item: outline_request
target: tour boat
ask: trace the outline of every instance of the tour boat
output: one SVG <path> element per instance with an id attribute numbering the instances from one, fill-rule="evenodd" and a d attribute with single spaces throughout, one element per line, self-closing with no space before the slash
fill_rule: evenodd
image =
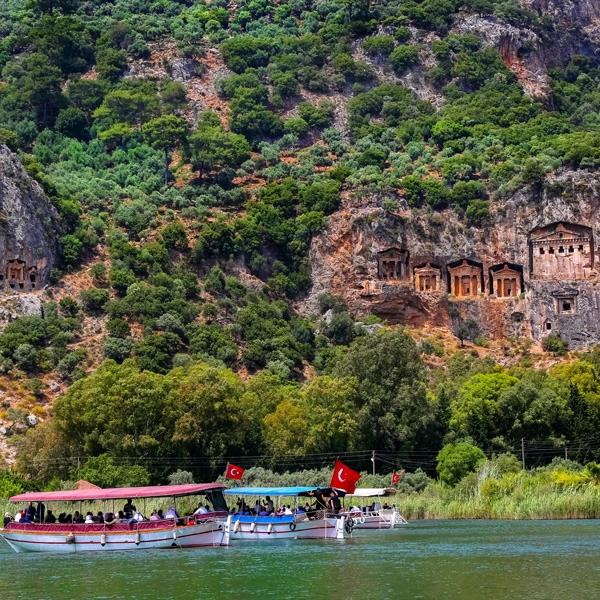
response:
<path id="1" fill-rule="evenodd" d="M 346 508 L 344 514 L 348 520 L 352 519 L 353 527 L 359 529 L 390 529 L 404 525 L 407 525 L 407 521 L 398 511 L 395 506 L 388 508 L 383 508 L 380 502 L 373 502 L 373 509 L 364 505 L 364 498 L 379 498 L 394 495 L 398 492 L 393 488 L 357 488 L 354 493 L 345 495 L 345 499 L 360 498 L 363 506 L 352 508 Z"/>
<path id="2" fill-rule="evenodd" d="M 199 547 L 204 546 L 229 546 L 229 539 L 226 504 L 223 495 L 224 486 L 216 483 L 196 484 L 101 489 L 97 487 L 67 491 L 45 492 L 30 492 L 13 496 L 10 500 L 14 503 L 55 503 L 113 501 L 126 499 L 173 498 L 174 505 L 176 498 L 191 496 L 202 496 L 202 502 L 212 507 L 212 511 L 205 514 L 177 519 L 148 520 L 124 522 L 79 524 L 69 523 L 32 523 L 10 522 L 0 531 L 0 536 L 17 552 L 50 552 L 73 553 L 96 551 Z"/>
<path id="3" fill-rule="evenodd" d="M 352 529 L 351 524 L 343 514 L 336 514 L 331 511 L 321 509 L 304 512 L 298 512 L 298 498 L 315 500 L 320 493 L 326 496 L 332 491 L 328 488 L 302 487 L 282 487 L 278 488 L 256 487 L 227 488 L 224 493 L 226 497 L 234 496 L 239 498 L 254 497 L 264 500 L 268 495 L 275 503 L 275 507 L 280 506 L 282 498 L 294 498 L 293 514 L 283 515 L 272 514 L 268 516 L 253 515 L 236 513 L 230 516 L 230 528 L 229 533 L 231 542 L 239 541 L 265 541 L 287 539 L 343 539 L 351 535 Z"/>

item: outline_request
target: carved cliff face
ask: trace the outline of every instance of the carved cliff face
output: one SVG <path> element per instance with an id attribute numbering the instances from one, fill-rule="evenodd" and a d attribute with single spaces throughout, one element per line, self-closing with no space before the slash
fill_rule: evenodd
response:
<path id="1" fill-rule="evenodd" d="M 326 291 L 342 296 L 356 314 L 376 313 L 393 323 L 412 325 L 451 325 L 453 320 L 471 318 L 491 337 L 530 336 L 539 340 L 551 333 L 560 333 L 573 347 L 600 343 L 600 284 L 598 280 L 596 239 L 600 230 L 600 176 L 581 171 L 555 175 L 543 197 L 532 198 L 532 192 L 523 189 L 497 208 L 489 225 L 484 228 L 469 227 L 452 212 L 429 214 L 424 211 L 386 212 L 376 199 L 367 199 L 355 205 L 348 199 L 341 210 L 331 216 L 327 230 L 314 239 L 311 249 L 313 287 L 305 305 L 307 311 L 316 311 L 318 295 Z"/>
<path id="2" fill-rule="evenodd" d="M 28 176 L 19 160 L 8 148 L 0 145 L 0 293 L 4 291 L 30 291 L 43 287 L 56 260 L 59 217 L 56 210 L 45 195 L 39 184 Z"/>

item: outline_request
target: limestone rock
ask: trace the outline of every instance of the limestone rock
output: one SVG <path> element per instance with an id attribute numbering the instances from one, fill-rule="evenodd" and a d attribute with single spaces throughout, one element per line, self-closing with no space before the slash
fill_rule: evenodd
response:
<path id="1" fill-rule="evenodd" d="M 9 292 L 29 291 L 43 288 L 56 261 L 57 255 L 57 236 L 59 228 L 59 219 L 57 211 L 45 195 L 40 185 L 27 174 L 17 156 L 5 146 L 0 145 L 0 291 L 5 290 Z M 21 303 L 26 313 L 36 312 L 38 308 L 37 301 L 22 299 Z"/>
<path id="2" fill-rule="evenodd" d="M 600 175 L 586 171 L 564 171 L 552 176 L 543 194 L 524 188 L 494 208 L 489 224 L 484 227 L 469 227 L 451 211 L 434 215 L 424 210 L 402 213 L 384 211 L 382 200 L 372 196 L 361 203 L 346 198 L 341 209 L 330 217 L 327 229 L 313 239 L 310 252 L 313 287 L 303 307 L 306 312 L 318 313 L 318 296 L 325 291 L 341 296 L 356 315 L 375 313 L 389 322 L 417 326 L 451 326 L 462 320 L 473 319 L 488 337 L 529 337 L 538 340 L 556 331 L 573 347 L 586 347 L 600 342 L 600 233 Z"/>

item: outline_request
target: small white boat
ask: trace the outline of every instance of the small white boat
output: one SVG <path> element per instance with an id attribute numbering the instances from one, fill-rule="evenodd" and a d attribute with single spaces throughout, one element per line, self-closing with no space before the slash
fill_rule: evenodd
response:
<path id="1" fill-rule="evenodd" d="M 224 485 L 214 483 L 165 486 L 122 488 L 100 488 L 53 492 L 31 492 L 12 497 L 10 502 L 39 502 L 54 503 L 151 498 L 174 498 L 196 495 L 200 495 L 213 505 L 214 512 L 176 519 L 146 520 L 135 522 L 92 523 L 32 523 L 10 522 L 0 531 L 0 535 L 15 552 L 39 552 L 74 553 L 95 551 L 128 550 L 156 548 L 183 548 L 207 546 L 223 546 L 229 544 L 228 524 L 223 522 L 225 502 L 223 496 Z"/>
<path id="2" fill-rule="evenodd" d="M 353 494 L 346 494 L 344 498 L 351 501 L 355 498 L 361 499 L 361 507 L 356 506 L 352 508 L 346 508 L 344 513 L 348 520 L 352 519 L 353 527 L 357 529 L 391 529 L 395 527 L 399 527 L 407 524 L 406 520 L 393 505 L 391 508 L 384 508 L 378 498 L 395 495 L 398 492 L 393 488 L 357 488 Z M 373 498 L 374 500 L 370 506 L 365 506 L 363 501 L 367 498 Z"/>
<path id="3" fill-rule="evenodd" d="M 267 496 L 279 500 L 283 498 L 295 498 L 295 506 L 292 515 L 258 515 L 237 513 L 230 516 L 228 527 L 231 542 L 242 541 L 271 541 L 285 539 L 343 539 L 350 536 L 352 532 L 352 523 L 342 514 L 338 514 L 322 509 L 306 512 L 298 510 L 298 498 L 313 498 L 322 490 L 314 487 L 285 487 L 281 488 L 246 487 L 228 489 L 223 493 L 227 496 L 267 498 Z"/>

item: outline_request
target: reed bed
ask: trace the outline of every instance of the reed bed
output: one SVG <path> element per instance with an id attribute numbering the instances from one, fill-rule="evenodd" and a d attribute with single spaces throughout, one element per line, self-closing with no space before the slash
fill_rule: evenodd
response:
<path id="1" fill-rule="evenodd" d="M 589 485 L 585 487 L 548 490 L 544 487 L 530 489 L 524 492 L 492 498 L 475 494 L 468 498 L 451 498 L 451 491 L 441 489 L 437 486 L 432 486 L 423 492 L 396 496 L 392 500 L 406 519 L 523 519 L 593 519 L 600 518 L 600 487 L 596 485 Z"/>

